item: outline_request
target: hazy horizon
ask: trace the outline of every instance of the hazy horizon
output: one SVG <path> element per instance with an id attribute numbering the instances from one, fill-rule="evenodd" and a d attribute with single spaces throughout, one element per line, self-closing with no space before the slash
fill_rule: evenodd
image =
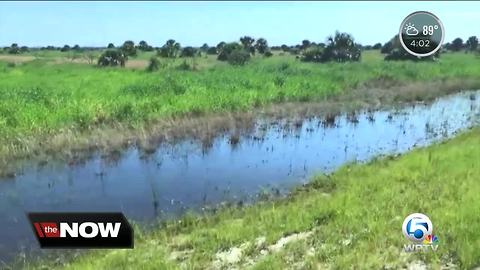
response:
<path id="1" fill-rule="evenodd" d="M 60 47 L 66 44 L 72 46 L 77 44 L 83 47 L 104 47 L 110 42 L 118 46 L 126 40 L 133 40 L 136 44 L 143 39 L 153 46 L 162 46 L 168 38 L 175 39 L 184 46 L 200 46 L 204 43 L 213 46 L 222 41 L 237 41 L 242 36 L 247 35 L 256 38 L 265 37 L 271 46 L 299 44 L 304 38 L 314 42 L 325 42 L 326 37 L 337 31 L 351 33 L 357 42 L 364 45 L 372 45 L 379 42 L 383 44 L 397 33 L 402 19 L 414 11 L 423 10 L 434 12 L 442 21 L 446 31 L 445 43 L 459 37 L 465 40 L 470 36 L 478 34 L 474 23 L 480 12 L 480 2 L 379 2 L 372 2 L 0 2 L 0 46 L 8 46 L 14 43 L 31 47 L 42 47 L 50 45 Z"/>

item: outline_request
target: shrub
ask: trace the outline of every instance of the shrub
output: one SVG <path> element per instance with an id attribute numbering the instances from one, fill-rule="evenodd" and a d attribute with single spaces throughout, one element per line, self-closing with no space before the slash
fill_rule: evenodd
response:
<path id="1" fill-rule="evenodd" d="M 354 44 L 354 38 L 350 34 L 344 33 L 336 32 L 334 36 L 328 38 L 328 44 L 325 48 L 322 54 L 321 60 L 322 62 L 333 61 L 340 62 L 355 61 L 359 61 L 361 56 L 361 51 L 358 44 Z"/>
<path id="2" fill-rule="evenodd" d="M 151 72 L 156 71 L 159 69 L 160 65 L 160 61 L 155 57 L 151 57 L 149 61 L 149 64 L 147 68 L 147 71 Z"/>
<path id="3" fill-rule="evenodd" d="M 323 50 L 323 46 L 309 44 L 308 48 L 304 50 L 303 56 L 301 58 L 302 61 L 309 62 L 324 62 L 333 61 L 338 62 L 359 61 L 361 56 L 361 45 L 354 43 L 354 38 L 350 34 L 337 32 L 336 31 L 335 35 L 328 38 L 328 44 Z M 306 47 L 304 43 L 302 46 Z"/>
<path id="4" fill-rule="evenodd" d="M 217 48 L 215 47 L 211 47 L 207 49 L 206 53 L 210 55 L 214 55 L 217 54 Z"/>
<path id="5" fill-rule="evenodd" d="M 190 64 L 186 62 L 188 61 L 184 60 L 178 67 L 179 70 L 191 70 L 192 68 Z"/>
<path id="6" fill-rule="evenodd" d="M 289 51 L 291 55 L 298 55 L 300 53 L 300 49 L 295 47 L 294 47 L 289 50 Z"/>
<path id="7" fill-rule="evenodd" d="M 195 60 L 189 61 L 186 58 L 177 68 L 178 70 L 191 71 L 197 71 L 198 69 L 198 65 Z"/>
<path id="8" fill-rule="evenodd" d="M 70 46 L 68 45 L 64 45 L 60 50 L 61 52 L 65 52 L 70 51 Z"/>
<path id="9" fill-rule="evenodd" d="M 217 59 L 221 61 L 227 61 L 229 57 L 230 54 L 235 51 L 239 51 L 243 50 L 243 46 L 238 43 L 234 42 L 230 43 L 223 45 L 219 51 L 219 53 Z"/>
<path id="10" fill-rule="evenodd" d="M 457 38 L 453 40 L 448 49 L 452 50 L 453 51 L 459 51 L 464 47 L 463 40 L 461 38 Z"/>
<path id="11" fill-rule="evenodd" d="M 268 51 L 264 53 L 265 58 L 266 57 L 270 57 L 273 56 L 273 53 L 270 51 Z"/>
<path id="12" fill-rule="evenodd" d="M 186 46 L 188 47 L 183 48 L 181 52 L 181 57 L 194 57 L 197 51 L 196 50 L 196 49 L 190 46 Z"/>
<path id="13" fill-rule="evenodd" d="M 243 65 L 247 63 L 250 59 L 250 53 L 244 50 L 235 50 L 228 55 L 228 63 L 232 65 Z"/>
<path id="14" fill-rule="evenodd" d="M 391 52 L 393 48 L 392 40 L 385 43 L 381 48 L 381 53 L 383 54 L 387 54 Z M 398 34 L 396 37 L 398 38 Z"/>
<path id="15" fill-rule="evenodd" d="M 310 47 L 304 52 L 302 57 L 301 60 L 307 62 L 321 62 L 322 60 L 323 49 L 318 47 Z"/>
<path id="16" fill-rule="evenodd" d="M 390 53 L 385 56 L 384 60 L 415 60 L 419 58 L 410 54 L 402 48 L 395 48 L 390 51 Z"/>
<path id="17" fill-rule="evenodd" d="M 107 50 L 99 57 L 98 62 L 98 66 L 119 66 L 124 67 L 126 62 L 128 58 L 122 50 Z"/>

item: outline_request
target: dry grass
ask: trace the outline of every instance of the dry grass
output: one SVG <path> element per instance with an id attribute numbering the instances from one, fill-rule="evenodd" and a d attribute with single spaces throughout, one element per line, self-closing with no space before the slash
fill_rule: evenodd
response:
<path id="1" fill-rule="evenodd" d="M 27 62 L 31 61 L 35 59 L 36 58 L 32 56 L 22 55 L 1 55 L 0 53 L 0 60 L 12 63 L 17 63 L 15 64 Z"/>
<path id="2" fill-rule="evenodd" d="M 53 64 L 63 64 L 67 63 L 84 64 L 92 64 L 88 59 L 82 58 L 57 57 L 50 57 L 48 58 L 31 56 L 27 55 L 0 55 L 0 61 L 4 61 L 17 64 L 22 63 L 29 62 L 40 58 L 49 60 Z M 137 69 L 145 69 L 148 65 L 148 60 L 138 59 L 132 59 L 126 62 L 126 68 Z M 93 63 L 96 63 L 96 58 Z"/>

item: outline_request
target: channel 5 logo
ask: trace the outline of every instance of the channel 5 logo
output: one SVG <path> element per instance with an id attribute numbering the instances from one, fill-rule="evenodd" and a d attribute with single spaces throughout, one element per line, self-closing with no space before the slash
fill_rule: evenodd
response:
<path id="1" fill-rule="evenodd" d="M 404 250 L 408 252 L 409 251 L 425 251 L 430 250 L 436 251 L 438 248 L 438 239 L 433 233 L 433 226 L 431 221 L 426 215 L 419 213 L 413 213 L 406 217 L 403 223 L 402 227 L 402 231 L 405 237 L 409 240 L 415 244 L 404 245 Z"/>

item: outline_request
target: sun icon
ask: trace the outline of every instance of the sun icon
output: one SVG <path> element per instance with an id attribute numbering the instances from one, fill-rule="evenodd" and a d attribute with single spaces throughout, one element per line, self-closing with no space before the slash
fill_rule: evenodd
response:
<path id="1" fill-rule="evenodd" d="M 406 25 L 405 23 L 404 29 L 407 30 L 410 28 L 414 27 L 414 24 L 412 23 L 407 23 Z"/>

